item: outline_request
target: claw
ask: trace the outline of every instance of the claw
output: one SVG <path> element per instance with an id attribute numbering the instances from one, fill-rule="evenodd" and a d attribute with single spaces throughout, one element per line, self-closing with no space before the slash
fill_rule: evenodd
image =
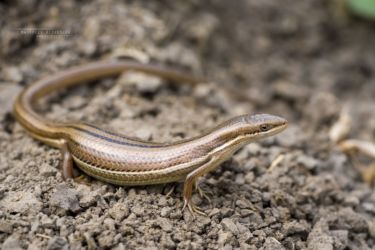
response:
<path id="1" fill-rule="evenodd" d="M 211 205 L 212 203 L 210 197 L 200 188 L 198 184 L 195 185 L 196 192 L 197 190 L 201 198 L 205 198 Z"/>
<path id="2" fill-rule="evenodd" d="M 75 176 L 73 180 L 78 183 L 83 184 L 89 186 L 91 185 L 91 182 L 89 178 L 86 178 L 88 177 L 84 175 L 80 175 L 76 177 Z"/>
<path id="3" fill-rule="evenodd" d="M 167 192 L 166 196 L 167 198 L 171 196 L 171 195 L 174 191 L 175 189 L 175 185 L 173 185 L 171 189 Z"/>
<path id="4" fill-rule="evenodd" d="M 182 210 L 185 210 L 186 208 L 186 206 L 189 210 L 192 216 L 195 218 L 195 213 L 199 214 L 200 215 L 206 216 L 206 213 L 200 208 L 193 203 L 192 200 L 190 200 L 184 199 L 184 204 Z"/>

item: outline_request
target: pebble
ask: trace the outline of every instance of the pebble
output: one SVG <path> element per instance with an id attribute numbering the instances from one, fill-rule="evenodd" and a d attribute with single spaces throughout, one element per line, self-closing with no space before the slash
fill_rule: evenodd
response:
<path id="1" fill-rule="evenodd" d="M 0 220 L 0 232 L 7 233 L 9 234 L 12 233 L 13 229 L 13 227 L 11 223 L 7 221 L 3 220 Z"/>
<path id="2" fill-rule="evenodd" d="M 1 247 L 1 250 L 21 250 L 23 249 L 20 245 L 19 235 L 17 234 L 18 235 L 13 234 L 7 238 L 6 239 L 3 243 Z"/>
<path id="3" fill-rule="evenodd" d="M 115 225 L 115 221 L 113 219 L 109 218 L 105 218 L 103 222 L 103 226 L 107 229 L 111 231 L 115 231 L 116 230 Z"/>
<path id="4" fill-rule="evenodd" d="M 244 208 L 248 208 L 250 207 L 249 202 L 241 199 L 237 199 L 239 200 L 236 200 L 236 204 L 239 208 L 244 209 Z"/>
<path id="5" fill-rule="evenodd" d="M 240 185 L 243 185 L 245 183 L 245 179 L 243 174 L 242 173 L 238 173 L 240 174 L 237 174 L 235 178 L 235 182 Z"/>
<path id="6" fill-rule="evenodd" d="M 18 94 L 21 90 L 22 88 L 16 84 L 5 84 L 0 82 L 0 91 L 1 95 L 0 100 L 0 121 L 2 121 L 3 120 L 5 115 L 12 112 L 13 104 Z"/>
<path id="7" fill-rule="evenodd" d="M 126 250 L 126 248 L 124 244 L 123 243 L 119 243 L 118 245 L 112 248 L 112 250 Z"/>
<path id="8" fill-rule="evenodd" d="M 79 201 L 79 205 L 84 208 L 89 207 L 97 203 L 101 196 L 102 195 L 106 192 L 102 187 L 102 189 L 92 190 L 86 186 L 83 185 L 79 185 L 78 190 Z"/>
<path id="9" fill-rule="evenodd" d="M 18 213 L 31 215 L 36 214 L 41 210 L 43 205 L 42 202 L 37 199 L 33 193 L 26 191 L 27 192 L 21 191 L 17 192 L 10 192 L 1 200 L 0 201 L 0 208 L 13 213 Z"/>
<path id="10" fill-rule="evenodd" d="M 56 176 L 56 175 L 58 171 L 57 169 L 53 167 L 49 164 L 43 163 L 39 169 L 40 174 L 45 177 L 47 177 Z"/>
<path id="11" fill-rule="evenodd" d="M 297 147 L 301 146 L 303 141 L 307 138 L 306 137 L 305 133 L 302 131 L 301 127 L 291 124 L 290 124 L 286 130 L 279 134 L 275 137 L 282 147 Z"/>
<path id="12" fill-rule="evenodd" d="M 249 172 L 245 175 L 244 179 L 247 184 L 250 184 L 254 182 L 255 176 L 253 172 Z"/>
<path id="13" fill-rule="evenodd" d="M 306 221 L 300 221 L 302 222 L 294 221 L 290 221 L 292 222 L 287 222 L 287 223 L 283 225 L 283 229 L 284 235 L 289 236 L 289 235 L 300 234 L 307 235 L 310 231 L 309 227 Z"/>
<path id="14" fill-rule="evenodd" d="M 210 212 L 208 216 L 211 217 L 216 215 L 220 213 L 221 211 L 217 208 L 213 208 Z"/>
<path id="15" fill-rule="evenodd" d="M 307 241 L 309 250 L 333 250 L 333 239 L 327 234 L 328 232 L 328 228 L 329 228 L 326 220 L 322 219 L 321 219 L 317 222 L 316 222 L 311 232 L 309 233 Z"/>
<path id="16" fill-rule="evenodd" d="M 172 208 L 168 207 L 162 207 L 160 214 L 162 217 L 167 217 L 171 214 L 172 210 Z"/>
<path id="17" fill-rule="evenodd" d="M 68 250 L 69 248 L 69 247 L 68 243 L 66 239 L 62 237 L 61 237 L 56 236 L 48 240 L 47 249 L 50 250 Z"/>
<path id="18" fill-rule="evenodd" d="M 329 234 L 332 236 L 334 243 L 335 250 L 336 249 L 345 249 L 346 246 L 348 246 L 349 236 L 349 232 L 346 230 L 330 230 Z"/>
<path id="19" fill-rule="evenodd" d="M 130 212 L 128 207 L 126 204 L 122 203 L 115 203 L 113 207 L 108 210 L 108 214 L 114 219 L 117 221 L 121 221 L 128 216 Z"/>
<path id="20" fill-rule="evenodd" d="M 309 93 L 309 90 L 305 85 L 297 84 L 285 81 L 279 81 L 275 83 L 274 83 L 273 87 L 276 94 L 290 100 L 304 100 L 308 97 Z M 293 91 L 289 90 L 293 89 Z"/>
<path id="21" fill-rule="evenodd" d="M 319 161 L 316 159 L 305 154 L 300 154 L 299 156 L 298 154 L 296 161 L 300 164 L 301 164 L 307 168 L 307 169 L 311 170 L 315 169 L 318 165 Z"/>
<path id="22" fill-rule="evenodd" d="M 218 26 L 220 22 L 216 16 L 212 14 L 207 13 L 203 13 L 196 16 L 195 18 L 188 21 L 186 26 L 186 35 L 190 38 L 195 40 L 199 42 L 198 43 L 202 45 L 206 43 L 209 38 L 210 38 L 212 33 L 215 31 Z"/>
<path id="23" fill-rule="evenodd" d="M 161 227 L 162 230 L 166 232 L 171 232 L 173 228 L 173 227 L 169 220 L 165 218 L 159 217 L 155 220 L 155 224 Z"/>
<path id="24" fill-rule="evenodd" d="M 71 211 L 75 213 L 79 211 L 81 208 L 79 205 L 78 197 L 78 193 L 76 189 L 69 188 L 65 183 L 57 186 L 56 187 L 55 191 L 52 196 L 49 202 L 51 206 L 60 208 L 63 211 Z"/>
<path id="25" fill-rule="evenodd" d="M 345 196 L 344 203 L 345 205 L 354 207 L 358 205 L 359 205 L 360 202 L 358 197 L 350 195 L 346 197 Z"/>
<path id="26" fill-rule="evenodd" d="M 224 207 L 220 209 L 220 212 L 223 217 L 229 217 L 234 213 L 233 209 L 226 207 Z"/>
<path id="27" fill-rule="evenodd" d="M 135 87 L 139 92 L 144 93 L 155 93 L 161 86 L 162 82 L 160 78 L 143 74 L 141 73 L 129 72 L 122 75 L 118 81 L 118 84 L 122 84 L 126 86 L 135 86 Z"/>
<path id="28" fill-rule="evenodd" d="M 19 68 L 11 66 L 12 67 L 4 67 L 2 71 L 2 75 L 4 79 L 4 80 L 12 82 L 17 83 L 21 82 L 23 80 L 23 76 Z"/>
<path id="29" fill-rule="evenodd" d="M 112 231 L 106 230 L 107 231 L 103 231 L 97 238 L 98 243 L 99 247 L 99 249 L 107 249 L 114 245 L 115 244 L 117 244 L 118 243 L 114 241 L 114 236 L 115 236 Z"/>
<path id="30" fill-rule="evenodd" d="M 311 98 L 305 110 L 305 113 L 310 116 L 310 118 L 313 120 L 311 121 L 317 125 L 325 121 L 333 118 L 339 114 L 340 114 L 340 107 L 338 99 L 332 94 L 327 92 L 321 92 L 319 93 L 311 96 Z"/>
<path id="31" fill-rule="evenodd" d="M 231 232 L 225 232 L 221 230 L 220 230 L 218 234 L 218 243 L 220 247 L 222 247 L 227 243 L 230 241 L 233 236 Z"/>
<path id="32" fill-rule="evenodd" d="M 40 220 L 41 225 L 46 228 L 53 228 L 55 225 L 55 221 L 46 215 L 44 214 L 42 214 L 42 216 Z"/>
<path id="33" fill-rule="evenodd" d="M 263 248 L 265 250 L 281 250 L 285 249 L 281 243 L 276 239 L 273 237 L 267 237 L 264 243 Z"/>
<path id="34" fill-rule="evenodd" d="M 375 214 L 375 205 L 374 203 L 366 202 L 362 204 L 362 206 L 366 212 L 368 212 L 372 214 Z"/>
<path id="35" fill-rule="evenodd" d="M 135 215 L 140 216 L 144 215 L 144 207 L 143 207 L 139 205 L 135 205 L 131 210 Z"/>
<path id="36" fill-rule="evenodd" d="M 375 238 L 375 220 L 373 219 L 367 221 L 369 234 L 372 238 Z"/>
<path id="37" fill-rule="evenodd" d="M 235 223 L 229 218 L 224 218 L 221 223 L 224 229 L 228 230 L 234 234 L 235 235 L 236 235 L 240 232 L 239 231 Z"/>
<path id="38" fill-rule="evenodd" d="M 334 216 L 329 217 L 329 220 L 332 221 L 337 229 L 347 229 L 354 232 L 367 232 L 368 227 L 367 226 L 367 222 L 364 216 L 353 211 L 353 209 L 349 207 L 345 208 L 343 208 Z"/>

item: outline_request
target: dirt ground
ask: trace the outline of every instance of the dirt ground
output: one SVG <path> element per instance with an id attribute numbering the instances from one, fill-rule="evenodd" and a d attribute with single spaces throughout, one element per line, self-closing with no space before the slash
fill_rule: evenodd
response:
<path id="1" fill-rule="evenodd" d="M 375 40 L 374 23 L 356 19 L 337 18 L 334 7 L 324 0 L 296 1 L 247 0 L 229 1 L 100 1 L 18 1 L 0 2 L 0 177 L 0 242 L 3 249 L 275 249 L 375 249 L 375 190 L 364 182 L 349 157 L 329 142 L 329 131 L 343 109 L 347 109 L 353 121 L 350 137 L 375 141 Z M 12 101 L 22 88 L 36 80 L 72 66 L 111 57 L 123 56 L 143 61 L 154 61 L 207 76 L 213 81 L 194 88 L 166 83 L 161 79 L 130 73 L 100 81 L 94 85 L 78 87 L 52 96 L 43 102 L 39 110 L 51 119 L 62 121 L 85 121 L 147 140 L 168 142 L 191 137 L 228 118 L 241 113 L 269 113 L 288 118 L 289 129 L 274 137 L 248 145 L 220 167 L 200 180 L 201 186 L 210 196 L 212 204 L 194 194 L 194 201 L 209 214 L 193 218 L 188 211 L 182 211 L 181 182 L 170 196 L 166 195 L 173 185 L 120 187 L 87 178 L 64 182 L 59 167 L 61 160 L 60 152 L 29 137 L 21 126 L 11 117 Z M 32 28 L 59 28 L 70 33 L 63 35 L 24 35 L 18 28 Z M 246 96 L 246 101 L 228 93 L 227 87 Z M 272 165 L 275 159 L 281 159 L 278 164 Z"/>

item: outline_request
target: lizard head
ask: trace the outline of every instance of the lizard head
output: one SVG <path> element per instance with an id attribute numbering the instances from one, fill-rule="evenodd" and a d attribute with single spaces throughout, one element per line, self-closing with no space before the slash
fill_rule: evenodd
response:
<path id="1" fill-rule="evenodd" d="M 244 115 L 243 120 L 242 130 L 245 135 L 248 135 L 258 139 L 274 135 L 282 131 L 286 128 L 288 123 L 287 120 L 278 116 L 266 114 L 259 114 L 255 115 Z"/>
<path id="2" fill-rule="evenodd" d="M 223 123 L 218 131 L 220 131 L 220 137 L 226 141 L 238 140 L 245 141 L 249 142 L 254 141 L 274 135 L 282 131 L 286 128 L 288 123 L 286 119 L 273 115 L 266 114 L 248 115 L 249 114 L 235 117 L 226 122 Z"/>

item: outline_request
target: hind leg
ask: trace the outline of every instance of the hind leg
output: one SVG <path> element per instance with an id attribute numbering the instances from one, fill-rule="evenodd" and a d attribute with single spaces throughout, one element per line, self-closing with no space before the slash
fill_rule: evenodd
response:
<path id="1" fill-rule="evenodd" d="M 66 141 L 63 141 L 61 145 L 61 152 L 63 157 L 62 166 L 62 170 L 63 178 L 66 179 L 72 178 L 74 177 L 73 170 L 74 165 L 73 163 L 73 159 L 71 154 L 69 151 L 68 146 Z"/>

